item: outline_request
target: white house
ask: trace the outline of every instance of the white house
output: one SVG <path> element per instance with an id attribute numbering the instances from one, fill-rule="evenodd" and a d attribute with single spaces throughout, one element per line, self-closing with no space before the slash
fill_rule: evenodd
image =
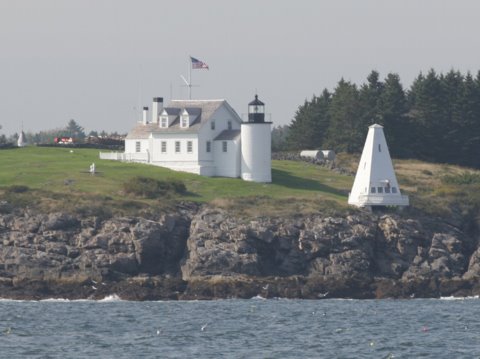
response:
<path id="1" fill-rule="evenodd" d="M 224 100 L 172 100 L 167 107 L 163 107 L 163 98 L 154 98 L 151 116 L 147 107 L 144 107 L 142 120 L 129 132 L 125 140 L 125 153 L 100 153 L 100 159 L 112 159 L 145 163 L 206 176 L 241 177 L 246 180 L 261 182 L 271 182 L 271 147 L 270 122 L 264 122 L 263 103 L 256 98 L 249 105 L 249 121 L 244 124 L 234 109 Z"/>
<path id="2" fill-rule="evenodd" d="M 409 206 L 409 201 L 408 196 L 402 195 L 400 191 L 387 145 L 382 126 L 374 123 L 369 129 L 355 178 L 353 186 L 348 199 L 348 203 L 360 207 L 383 206 Z"/>

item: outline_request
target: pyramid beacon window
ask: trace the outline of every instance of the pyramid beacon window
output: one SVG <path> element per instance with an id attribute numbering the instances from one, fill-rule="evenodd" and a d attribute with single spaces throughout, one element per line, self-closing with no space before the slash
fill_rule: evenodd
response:
<path id="1" fill-rule="evenodd" d="M 378 149 L 380 153 L 381 151 L 381 144 L 378 144 Z"/>

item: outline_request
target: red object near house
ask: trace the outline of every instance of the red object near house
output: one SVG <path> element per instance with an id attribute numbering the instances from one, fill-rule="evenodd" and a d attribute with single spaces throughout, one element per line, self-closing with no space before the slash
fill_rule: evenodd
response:
<path id="1" fill-rule="evenodd" d="M 54 143 L 59 144 L 73 144 L 74 142 L 74 138 L 72 137 L 55 137 L 54 139 Z"/>

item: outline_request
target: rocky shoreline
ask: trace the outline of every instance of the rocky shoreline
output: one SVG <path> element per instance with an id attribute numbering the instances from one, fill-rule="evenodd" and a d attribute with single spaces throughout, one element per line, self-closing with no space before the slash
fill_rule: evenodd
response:
<path id="1" fill-rule="evenodd" d="M 254 220 L 238 217 L 222 209 L 183 203 L 169 213 L 161 214 L 156 218 L 126 217 L 103 219 L 96 217 L 83 218 L 63 213 L 40 214 L 25 210 L 2 211 L 0 215 L 0 298 L 39 299 L 56 298 L 79 299 L 100 299 L 114 294 L 125 300 L 177 300 L 266 297 L 318 299 L 329 298 L 408 298 L 480 295 L 480 248 L 477 236 L 463 231 L 461 226 L 426 217 L 356 211 L 348 216 L 300 215 L 289 218 L 258 218 Z"/>

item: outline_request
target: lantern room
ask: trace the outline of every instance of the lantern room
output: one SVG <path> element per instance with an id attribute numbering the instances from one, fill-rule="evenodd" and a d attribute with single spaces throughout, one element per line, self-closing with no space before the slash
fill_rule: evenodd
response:
<path id="1" fill-rule="evenodd" d="M 265 121 L 265 116 L 264 103 L 258 99 L 258 95 L 255 95 L 255 99 L 251 102 L 248 105 L 248 122 L 253 123 L 264 123 Z"/>

